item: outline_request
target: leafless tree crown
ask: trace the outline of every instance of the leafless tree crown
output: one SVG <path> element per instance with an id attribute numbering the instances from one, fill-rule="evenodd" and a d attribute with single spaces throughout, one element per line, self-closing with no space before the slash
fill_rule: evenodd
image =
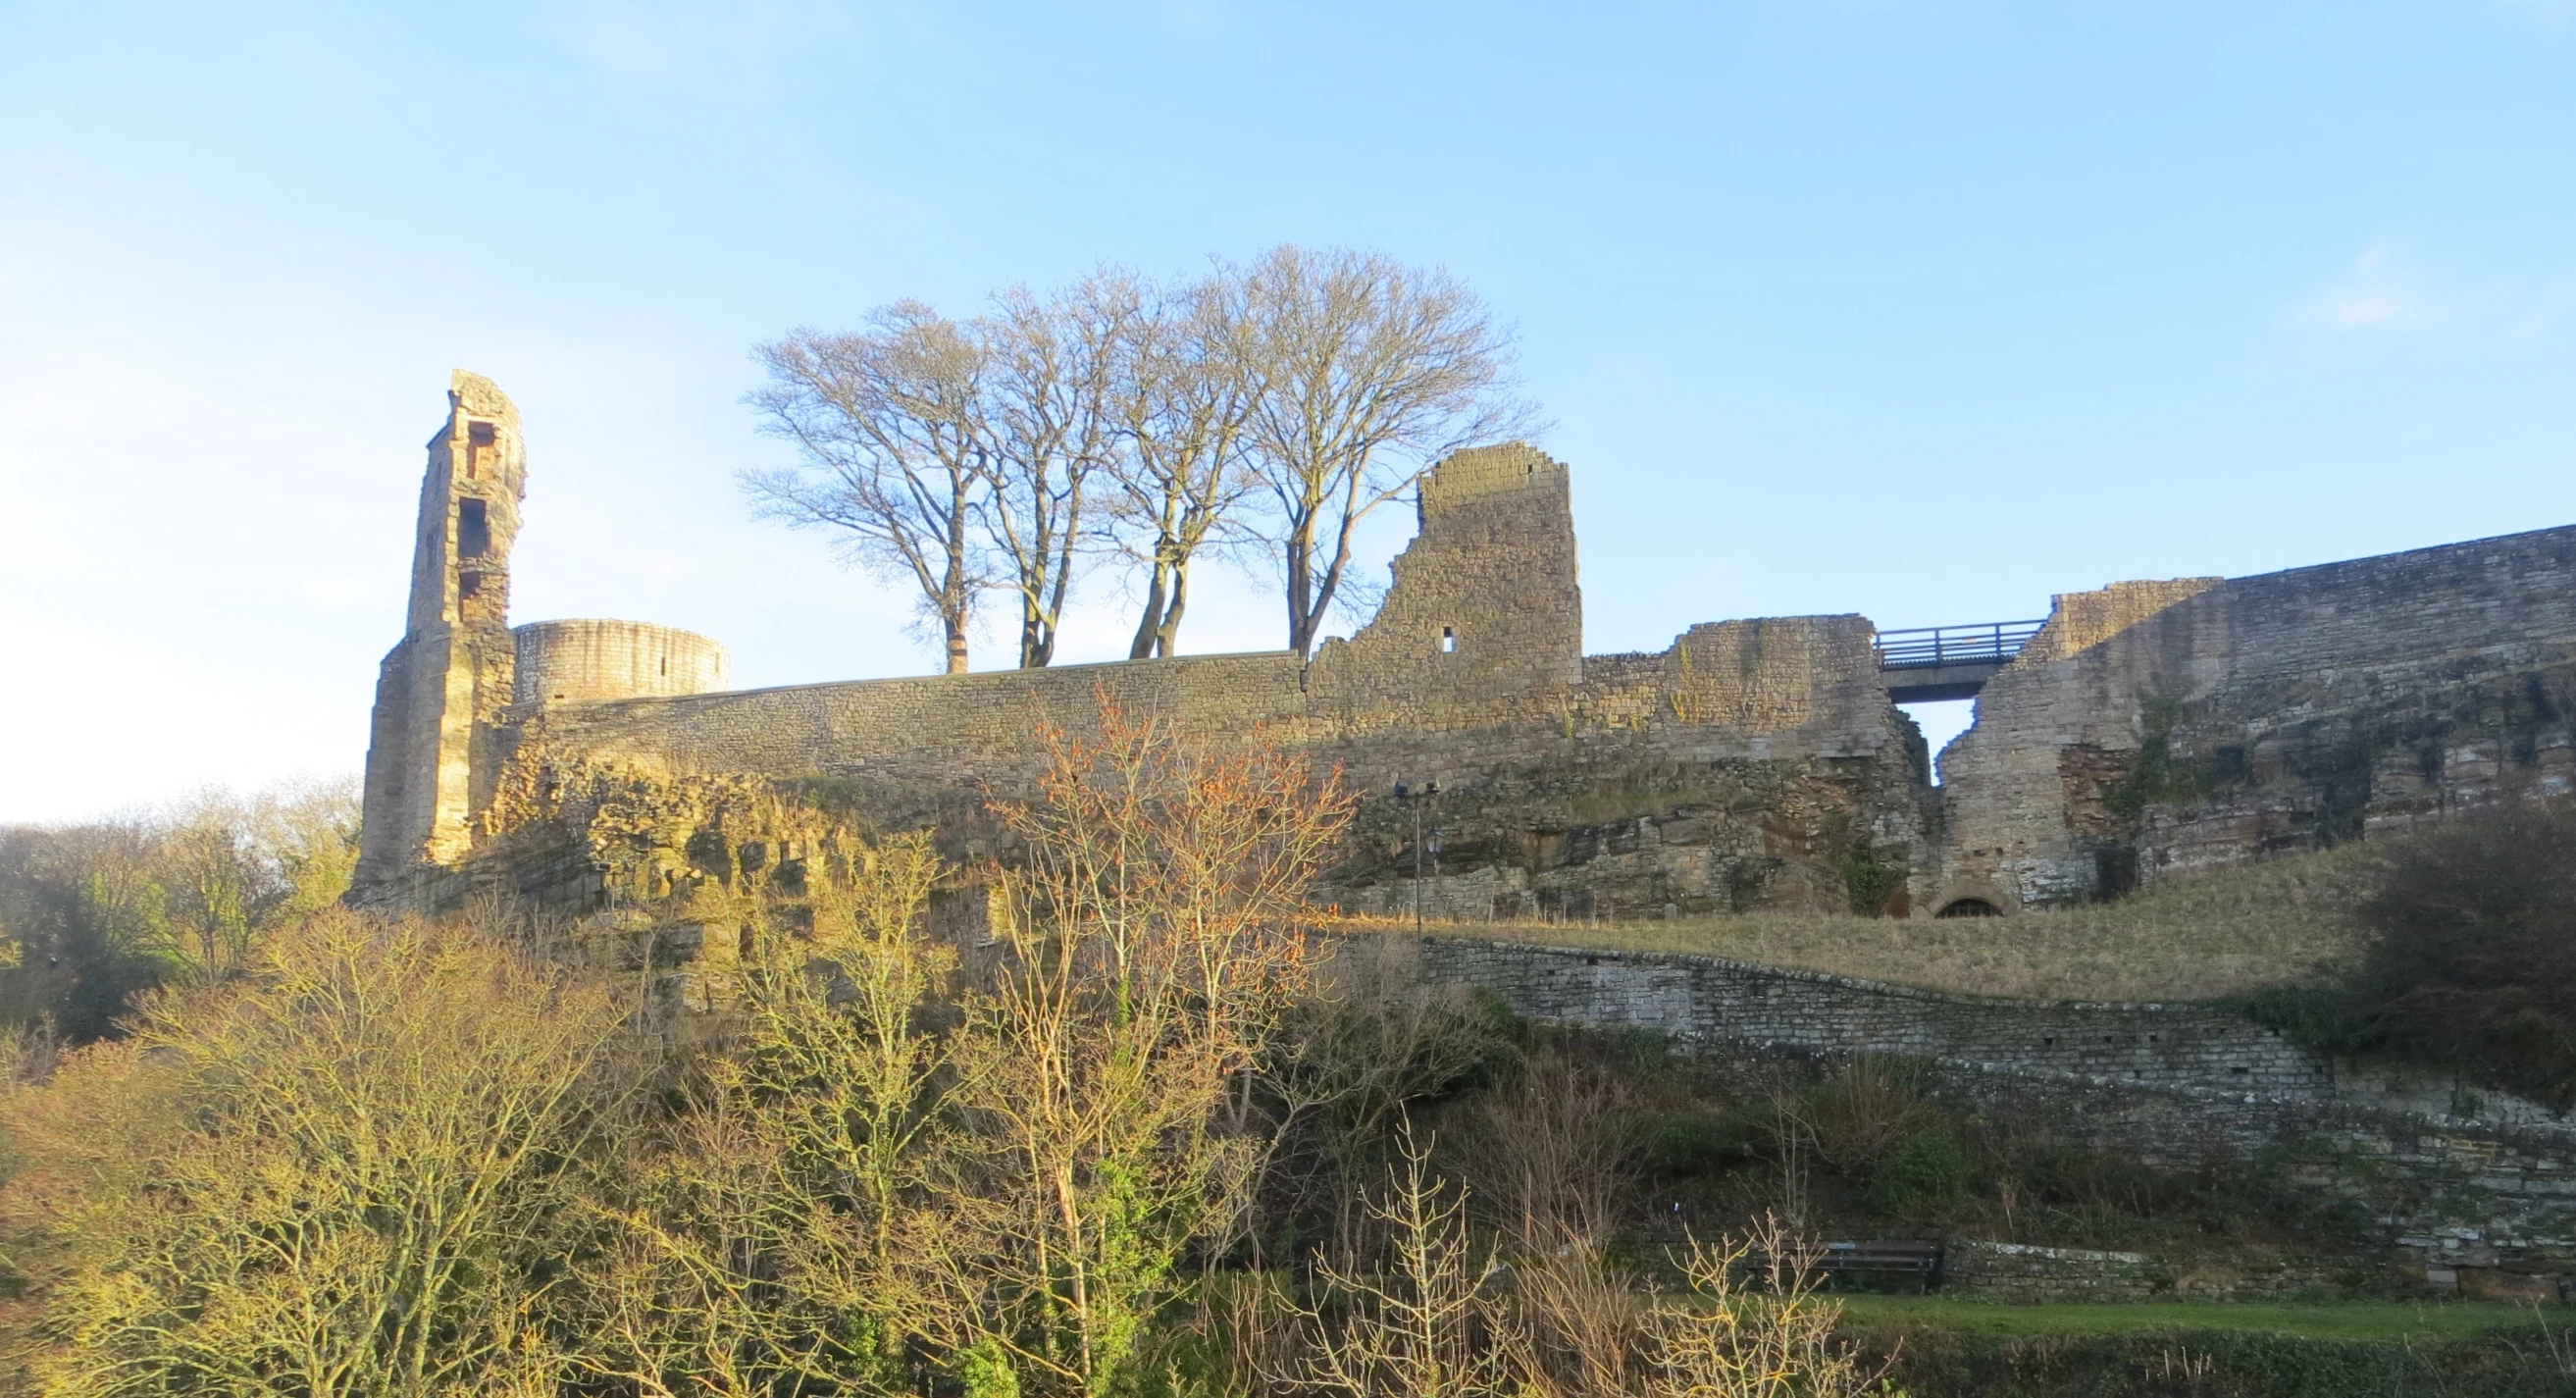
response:
<path id="1" fill-rule="evenodd" d="M 975 335 L 919 302 L 905 301 L 874 312 L 863 332 L 827 333 L 802 327 L 756 351 L 771 380 L 750 399 L 765 415 L 764 429 L 797 445 L 798 467 L 744 475 L 744 483 L 765 517 L 841 531 L 845 555 L 882 576 L 913 581 L 926 619 L 940 629 L 951 674 L 966 670 L 968 628 L 978 593 L 990 580 L 972 535 L 974 518 L 988 491 L 993 467 L 984 383 L 991 357 Z"/>
<path id="2" fill-rule="evenodd" d="M 1308 655 L 1346 578 L 1354 529 L 1370 512 L 1413 487 L 1432 461 L 1453 447 L 1529 434 L 1534 413 L 1514 392 L 1514 338 L 1465 284 L 1441 269 L 1411 269 L 1383 255 L 1344 249 L 1313 251 L 1283 244 L 1227 275 L 1240 280 L 1246 327 L 1240 338 L 1255 394 L 1248 444 L 1271 505 L 1267 525 L 1284 573 L 1290 648 Z"/>
<path id="3" fill-rule="evenodd" d="M 1018 286 L 997 294 L 987 315 L 957 323 L 914 301 L 882 308 L 853 334 L 798 330 L 757 352 L 771 381 L 751 398 L 771 432 L 799 448 L 798 466 L 744 476 L 763 516 L 840 531 L 845 556 L 886 578 L 912 581 L 925 619 L 941 631 L 951 672 L 966 669 L 968 632 L 980 594 L 998 589 L 1018 600 L 1020 666 L 1050 664 L 1062 615 L 1086 566 L 1104 554 L 1123 559 L 1144 582 L 1130 658 L 1174 655 L 1194 562 L 1207 551 L 1256 540 L 1276 555 L 1285 584 L 1290 648 L 1309 654 L 1329 609 L 1356 590 L 1348 575 L 1354 530 L 1377 507 L 1411 489 L 1429 463 L 1451 447 L 1527 433 L 1532 412 L 1513 392 L 1513 337 L 1464 284 L 1444 271 L 1411 269 L 1379 254 L 1279 246 L 1251 262 L 1168 285 L 1110 266 L 1043 296 Z"/>

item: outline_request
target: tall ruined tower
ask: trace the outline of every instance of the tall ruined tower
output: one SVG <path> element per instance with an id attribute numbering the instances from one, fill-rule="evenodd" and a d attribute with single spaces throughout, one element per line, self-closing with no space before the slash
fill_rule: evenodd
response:
<path id="1" fill-rule="evenodd" d="M 513 698 L 514 644 L 507 623 L 508 555 L 519 527 L 524 485 L 524 456 L 518 411 L 496 384 L 459 369 L 452 374 L 447 420 L 429 442 L 417 527 L 406 633 L 381 662 L 366 770 L 362 840 L 356 882 L 360 890 L 388 890 L 425 865 L 453 865 L 470 846 L 469 817 L 487 802 L 495 763 L 480 749 L 491 744 L 496 714 Z"/>

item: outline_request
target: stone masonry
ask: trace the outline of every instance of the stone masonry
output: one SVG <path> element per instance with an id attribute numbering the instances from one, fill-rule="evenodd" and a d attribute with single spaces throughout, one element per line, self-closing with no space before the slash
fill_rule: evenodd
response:
<path id="1" fill-rule="evenodd" d="M 2501 800 L 2566 797 L 2576 785 L 2576 528 L 2558 528 L 2241 579 L 2134 583 L 2060 597 L 2042 634 L 1980 693 L 1977 723 L 1943 754 L 1944 835 L 1932 903 L 1976 898 L 2003 910 L 2104 897 L 2219 865 L 2358 839 Z"/>

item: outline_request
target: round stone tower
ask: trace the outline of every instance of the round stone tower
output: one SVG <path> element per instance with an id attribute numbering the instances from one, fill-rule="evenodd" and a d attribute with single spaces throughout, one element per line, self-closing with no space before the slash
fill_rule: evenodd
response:
<path id="1" fill-rule="evenodd" d="M 530 623 L 512 629 L 515 652 L 514 703 L 525 705 L 684 695 L 721 691 L 729 686 L 729 652 L 719 643 L 702 635 L 651 623 L 601 619 L 569 619 Z"/>

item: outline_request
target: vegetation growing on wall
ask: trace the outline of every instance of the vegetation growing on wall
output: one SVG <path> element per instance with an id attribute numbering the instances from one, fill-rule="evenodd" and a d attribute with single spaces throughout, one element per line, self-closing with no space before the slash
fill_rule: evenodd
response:
<path id="1" fill-rule="evenodd" d="M 2133 830 L 2142 821 L 2149 807 L 2187 804 L 2202 797 L 2215 787 L 2212 775 L 2200 765 L 2175 758 L 2172 736 L 2185 711 L 2182 699 L 2142 690 L 2138 696 L 2140 734 L 2138 746 L 2125 773 L 2102 792 L 2103 805 Z"/>
<path id="2" fill-rule="evenodd" d="M 1888 858 L 1866 837 L 1847 839 L 1834 864 L 1842 878 L 1851 914 L 1866 917 L 1902 914 L 1903 909 L 1891 906 L 1907 886 L 1908 871 L 1901 861 Z"/>

